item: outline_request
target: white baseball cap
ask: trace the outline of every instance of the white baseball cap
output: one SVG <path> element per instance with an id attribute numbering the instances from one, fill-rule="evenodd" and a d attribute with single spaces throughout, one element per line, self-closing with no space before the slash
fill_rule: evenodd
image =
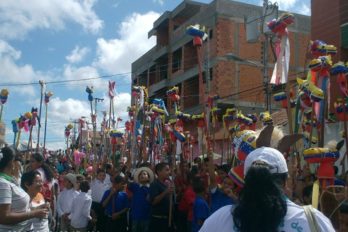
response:
<path id="1" fill-rule="evenodd" d="M 277 150 L 273 148 L 267 147 L 262 147 L 256 149 L 250 153 L 249 154 L 246 158 L 244 165 L 244 174 L 245 176 L 251 166 L 257 162 L 262 162 L 266 163 L 269 167 L 270 172 L 273 174 L 278 173 L 278 174 L 287 173 L 288 169 L 286 161 L 282 153 Z"/>

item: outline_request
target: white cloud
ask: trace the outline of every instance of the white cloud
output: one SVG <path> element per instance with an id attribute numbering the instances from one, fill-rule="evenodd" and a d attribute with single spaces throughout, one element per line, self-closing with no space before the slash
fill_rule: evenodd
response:
<path id="1" fill-rule="evenodd" d="M 0 40 L 0 58 L 7 56 L 15 60 L 18 60 L 21 56 L 21 52 L 17 50 L 7 43 L 6 41 Z"/>
<path id="2" fill-rule="evenodd" d="M 103 21 L 99 19 L 93 9 L 94 5 L 98 1 L 94 0 L 51 0 L 47 1 L 37 0 L 31 0 L 30 3 L 26 0 L 0 0 L 0 37 L 12 39 L 22 39 L 29 32 L 36 29 L 50 29 L 59 30 L 64 29 L 67 22 L 73 22 L 79 24 L 87 31 L 94 33 L 98 33 L 103 26 Z"/>
<path id="3" fill-rule="evenodd" d="M 311 4 L 309 0 L 272 0 L 269 2 L 273 3 L 277 3 L 279 7 L 279 9 L 283 11 L 287 11 L 301 14 L 306 15 L 311 15 L 311 8 L 310 4 Z M 264 3 L 262 2 L 264 1 L 260 0 L 259 3 L 261 5 Z"/>
<path id="4" fill-rule="evenodd" d="M 310 5 L 303 3 L 302 3 L 300 7 L 299 8 L 298 14 L 299 13 L 305 15 L 311 15 L 311 9 Z"/>
<path id="5" fill-rule="evenodd" d="M 73 120 L 79 118 L 82 116 L 90 117 L 90 107 L 87 101 L 84 101 L 76 99 L 69 98 L 65 100 L 61 100 L 59 97 L 55 97 L 50 100 L 49 106 L 50 114 L 50 118 L 55 122 L 61 122 L 64 124 L 68 124 L 70 120 Z"/>
<path id="6" fill-rule="evenodd" d="M 159 3 L 157 4 L 163 5 L 164 4 L 164 0 L 153 0 L 154 3 Z"/>
<path id="7" fill-rule="evenodd" d="M 66 125 L 72 121 L 84 116 L 86 117 L 87 121 L 91 121 L 90 118 L 90 106 L 88 101 L 81 100 L 70 98 L 63 100 L 58 97 L 54 97 L 50 100 L 49 107 L 48 134 L 49 134 L 48 138 L 54 138 L 54 141 L 47 143 L 49 148 L 53 149 L 64 148 L 65 146 L 64 133 L 64 129 Z M 114 101 L 115 117 L 121 117 L 124 121 L 128 118 L 127 108 L 130 104 L 131 97 L 129 93 L 121 93 L 114 97 Z M 109 101 L 105 94 L 104 99 L 105 99 L 98 107 L 98 114 L 97 121 L 98 129 L 100 129 L 100 123 L 102 119 L 101 111 L 108 111 L 109 107 Z"/>
<path id="8" fill-rule="evenodd" d="M 83 79 L 98 78 L 100 75 L 96 67 L 90 66 L 85 66 L 77 67 L 69 64 L 64 66 L 63 75 L 63 79 L 66 80 L 74 80 Z M 80 87 L 82 85 L 94 86 L 96 88 L 107 88 L 105 87 L 106 85 L 105 80 L 99 79 L 93 79 L 89 80 L 83 81 L 72 82 L 67 86 L 72 88 L 76 87 Z"/>
<path id="9" fill-rule="evenodd" d="M 279 0 L 275 1 L 271 1 L 273 2 L 277 2 L 281 9 L 288 9 L 294 6 L 298 0 Z"/>
<path id="10" fill-rule="evenodd" d="M 65 143 L 64 130 L 67 124 L 69 124 L 73 120 L 75 120 L 83 116 L 90 118 L 90 109 L 88 101 L 83 101 L 76 99 L 69 98 L 65 100 L 62 100 L 58 97 L 54 97 L 50 100 L 49 107 L 49 112 L 47 137 L 49 142 L 47 143 L 49 148 L 54 149 L 64 148 L 66 146 Z"/>
<path id="11" fill-rule="evenodd" d="M 145 53 L 152 47 L 155 45 L 155 37 L 148 39 L 148 32 L 152 29 L 153 23 L 160 15 L 155 12 L 149 12 L 145 14 L 134 13 L 123 21 L 120 25 L 118 30 L 119 32 L 119 38 L 108 40 L 100 37 L 97 41 L 97 57 L 94 65 L 110 73 L 126 73 L 131 71 L 131 63 Z"/>
<path id="12" fill-rule="evenodd" d="M 68 56 L 66 56 L 67 61 L 71 63 L 77 63 L 82 61 L 90 50 L 89 48 L 85 47 L 80 48 L 79 46 L 75 46 L 75 47 Z"/>
<path id="13" fill-rule="evenodd" d="M 46 74 L 39 71 L 35 71 L 32 66 L 28 64 L 20 65 L 16 64 L 16 62 L 21 56 L 21 52 L 17 50 L 7 43 L 7 42 L 0 40 L 0 83 L 26 83 L 37 82 L 37 84 L 39 80 L 50 80 L 50 76 Z M 34 96 L 35 92 L 34 86 L 30 85 L 24 86 L 15 86 L 11 87 L 11 91 L 13 91 L 23 95 L 27 95 Z"/>

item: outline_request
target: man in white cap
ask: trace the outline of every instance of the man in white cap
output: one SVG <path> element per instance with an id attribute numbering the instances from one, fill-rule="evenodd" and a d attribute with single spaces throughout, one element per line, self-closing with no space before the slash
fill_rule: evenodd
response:
<path id="1" fill-rule="evenodd" d="M 285 158 L 278 150 L 267 147 L 262 147 L 255 150 L 248 155 L 245 161 L 245 167 L 244 171 L 245 177 L 245 185 L 239 197 L 239 202 L 233 206 L 226 206 L 217 211 L 206 220 L 200 231 L 203 232 L 217 231 L 222 232 L 241 231 L 239 232 L 250 231 L 312 231 L 333 232 L 335 231 L 329 219 L 319 211 L 313 208 L 305 208 L 297 205 L 288 199 L 285 194 L 286 184 L 288 176 L 288 170 Z"/>
<path id="2" fill-rule="evenodd" d="M 75 197 L 78 195 L 78 191 L 75 190 L 76 182 L 76 177 L 73 173 L 69 173 L 64 176 L 64 187 L 65 187 L 63 191 L 59 193 L 57 203 L 57 211 L 60 222 L 60 231 L 70 231 L 70 228 L 69 221 L 68 217 L 71 212 L 71 207 Z"/>

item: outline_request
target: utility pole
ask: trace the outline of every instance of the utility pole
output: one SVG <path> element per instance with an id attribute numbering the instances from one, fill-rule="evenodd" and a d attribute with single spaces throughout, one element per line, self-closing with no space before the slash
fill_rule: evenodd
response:
<path id="1" fill-rule="evenodd" d="M 263 78 L 263 82 L 265 93 L 265 105 L 266 105 L 265 109 L 271 113 L 270 110 L 269 94 L 270 96 L 269 84 L 268 67 L 268 36 L 266 33 L 264 36 L 265 39 L 266 40 L 261 42 L 262 52 L 262 60 L 263 66 L 262 70 Z"/>
<path id="2" fill-rule="evenodd" d="M 261 43 L 262 57 L 261 57 L 263 65 L 262 73 L 263 77 L 263 81 L 265 93 L 265 99 L 266 111 L 270 111 L 268 112 L 271 113 L 271 96 L 272 92 L 270 88 L 269 82 L 268 67 L 268 55 L 270 36 L 270 31 L 266 25 L 270 16 L 272 17 L 275 11 L 276 17 L 278 13 L 278 7 L 277 3 L 271 4 L 267 1 L 269 0 L 264 0 L 263 3 L 263 8 L 262 27 L 262 31 L 264 38 L 264 39 Z"/>

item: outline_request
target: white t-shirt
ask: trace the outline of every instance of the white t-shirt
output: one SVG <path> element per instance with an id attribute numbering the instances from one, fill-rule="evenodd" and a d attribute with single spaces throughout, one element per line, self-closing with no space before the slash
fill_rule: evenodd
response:
<path id="1" fill-rule="evenodd" d="M 18 213 L 29 212 L 30 210 L 29 204 L 30 202 L 30 198 L 28 194 L 23 190 L 19 187 L 13 183 L 10 182 L 1 177 L 0 178 L 0 204 L 10 204 L 11 206 L 11 212 Z M 25 231 L 29 231 L 31 228 L 31 224 L 30 220 L 26 220 L 14 225 L 6 225 L 0 224 L 0 232 L 5 231 L 14 231 L 18 232 Z"/>
<path id="2" fill-rule="evenodd" d="M 101 203 L 102 198 L 106 190 L 108 190 L 110 188 L 108 184 L 104 181 L 104 182 L 99 181 L 101 180 L 95 179 L 94 179 L 91 184 L 91 189 L 90 187 L 91 192 L 91 196 L 93 201 L 99 203 Z"/>
<path id="3" fill-rule="evenodd" d="M 48 218 L 42 218 L 44 219 L 38 218 L 33 218 L 32 220 L 34 232 L 47 232 L 49 231 Z M 36 197 L 31 201 L 31 208 L 33 209 L 45 204 L 45 200 L 42 194 L 40 193 L 38 193 Z"/>
<path id="4" fill-rule="evenodd" d="M 200 231 L 201 232 L 210 232 L 214 231 L 223 232 L 229 232 L 238 231 L 234 225 L 233 221 L 232 212 L 234 206 L 229 205 L 222 208 L 218 210 L 207 219 L 204 223 Z M 300 231 L 305 232 L 309 232 L 310 230 L 308 222 L 303 208 L 297 205 L 289 200 L 287 200 L 287 213 L 284 219 L 284 225 L 279 226 L 279 231 L 290 232 L 296 232 Z M 318 210 L 314 209 L 314 212 L 319 229 L 323 232 L 336 232 L 332 225 L 329 219 L 325 216 Z"/>
<path id="5" fill-rule="evenodd" d="M 88 224 L 88 221 L 92 219 L 90 215 L 91 206 L 92 202 L 91 196 L 84 192 L 80 192 L 79 195 L 77 195 L 72 204 L 72 210 L 70 216 L 69 214 L 69 219 L 71 219 L 71 225 L 75 228 L 86 228 Z"/>
<path id="6" fill-rule="evenodd" d="M 59 217 L 66 213 L 70 214 L 71 212 L 72 204 L 75 198 L 79 193 L 73 188 L 69 189 L 66 189 L 59 193 L 57 201 L 57 212 Z"/>

